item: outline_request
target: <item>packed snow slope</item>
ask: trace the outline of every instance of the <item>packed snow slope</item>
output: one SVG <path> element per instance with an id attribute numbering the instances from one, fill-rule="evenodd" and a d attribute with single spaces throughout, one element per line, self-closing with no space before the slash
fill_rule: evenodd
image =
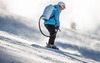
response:
<path id="1" fill-rule="evenodd" d="M 57 38 L 55 43 L 60 49 L 61 50 L 56 50 L 47 48 L 46 49 L 45 44 L 47 41 L 49 39 L 41 35 L 41 33 L 39 31 L 37 21 L 33 21 L 23 17 L 15 16 L 17 15 L 12 15 L 9 13 L 5 12 L 1 10 L 3 12 L 0 12 L 0 63 L 100 63 L 100 36 L 96 36 L 89 34 L 79 32 L 74 30 L 61 28 L 62 30 L 62 32 L 58 33 Z"/>

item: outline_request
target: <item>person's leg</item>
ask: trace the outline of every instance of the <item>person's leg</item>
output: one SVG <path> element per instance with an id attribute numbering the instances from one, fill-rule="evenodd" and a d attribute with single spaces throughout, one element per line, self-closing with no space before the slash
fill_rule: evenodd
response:
<path id="1" fill-rule="evenodd" d="M 53 25 L 45 25 L 48 30 L 50 33 L 49 41 L 48 44 L 54 45 L 54 43 L 56 36 L 55 26 Z"/>

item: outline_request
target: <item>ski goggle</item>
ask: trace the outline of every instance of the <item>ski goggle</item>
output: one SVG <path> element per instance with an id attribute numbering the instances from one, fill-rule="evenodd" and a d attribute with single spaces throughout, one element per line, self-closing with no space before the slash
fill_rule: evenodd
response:
<path id="1" fill-rule="evenodd" d="M 65 8 L 65 6 L 61 6 L 61 9 L 64 10 Z"/>

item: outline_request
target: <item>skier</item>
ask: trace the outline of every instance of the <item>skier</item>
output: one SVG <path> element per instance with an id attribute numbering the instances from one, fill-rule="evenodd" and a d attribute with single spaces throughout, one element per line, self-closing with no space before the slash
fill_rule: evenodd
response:
<path id="1" fill-rule="evenodd" d="M 66 5 L 65 7 L 65 3 L 61 2 L 57 2 L 59 3 L 56 5 L 54 5 L 55 9 L 52 13 L 52 14 L 49 20 L 45 20 L 44 23 L 45 27 L 46 27 L 50 34 L 49 40 L 47 44 L 48 49 L 49 48 L 58 49 L 56 45 L 54 45 L 55 40 L 57 31 L 55 30 L 59 30 L 60 24 L 59 18 L 60 14 L 61 11 L 65 9 Z"/>

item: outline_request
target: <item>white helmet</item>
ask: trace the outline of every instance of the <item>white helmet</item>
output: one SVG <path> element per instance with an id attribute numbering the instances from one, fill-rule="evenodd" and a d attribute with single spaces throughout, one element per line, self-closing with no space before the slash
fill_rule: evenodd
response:
<path id="1" fill-rule="evenodd" d="M 58 2 L 58 5 L 63 6 L 66 8 L 66 7 L 65 3 L 61 2 Z"/>

